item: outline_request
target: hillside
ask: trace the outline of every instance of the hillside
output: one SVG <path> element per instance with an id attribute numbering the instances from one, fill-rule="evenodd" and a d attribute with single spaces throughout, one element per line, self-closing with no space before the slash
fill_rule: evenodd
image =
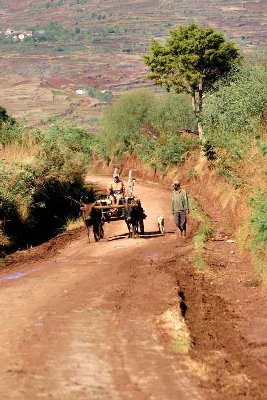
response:
<path id="1" fill-rule="evenodd" d="M 267 39 L 267 3 L 263 0 L 256 1 L 246 0 L 208 0 L 183 0 L 178 2 L 174 0 L 144 0 L 126 1 L 122 2 L 117 0 L 37 0 L 33 1 L 27 0 L 16 1 L 10 0 L 1 0 L 0 4 L 1 28 L 29 29 L 39 24 L 47 24 L 53 21 L 58 23 L 69 29 L 79 26 L 81 31 L 85 30 L 87 39 L 92 39 L 102 35 L 106 37 L 108 42 L 115 35 L 127 42 L 131 36 L 134 46 L 146 44 L 148 35 L 162 35 L 171 26 L 190 21 L 193 19 L 204 24 L 212 25 L 217 29 L 225 30 L 229 36 L 233 37 L 246 46 L 260 44 Z"/>
<path id="2" fill-rule="evenodd" d="M 101 0 L 1 0 L 0 5 L 0 16 L 2 33 L 0 37 L 0 64 L 2 69 L 0 103 L 18 118 L 26 116 L 32 125 L 55 114 L 74 119 L 78 118 L 94 127 L 98 122 L 102 106 L 97 99 L 86 96 L 77 96 L 75 92 L 77 88 L 93 87 L 99 90 L 111 90 L 115 95 L 124 89 L 149 85 L 145 78 L 146 71 L 140 56 L 147 50 L 150 37 L 164 37 L 172 27 L 194 20 L 226 32 L 227 36 L 235 39 L 245 50 L 264 43 L 267 37 L 267 6 L 264 0 L 258 2 L 234 0 L 210 0 L 207 8 L 207 2 L 203 0 L 151 0 L 135 1 Z M 32 31 L 32 37 L 22 41 L 4 35 L 7 29 L 14 31 Z"/>

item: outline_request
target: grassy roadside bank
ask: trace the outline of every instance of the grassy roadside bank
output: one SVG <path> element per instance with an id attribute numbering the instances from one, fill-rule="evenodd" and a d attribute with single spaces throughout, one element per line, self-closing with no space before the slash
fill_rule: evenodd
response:
<path id="1" fill-rule="evenodd" d="M 198 271 L 205 270 L 209 267 L 204 258 L 205 250 L 205 244 L 209 239 L 213 232 L 213 225 L 211 219 L 205 214 L 196 200 L 190 197 L 191 211 L 191 215 L 193 219 L 199 223 L 198 229 L 193 238 L 193 264 Z"/>
<path id="2" fill-rule="evenodd" d="M 5 253 L 21 248 L 25 248 L 42 243 L 65 229 L 69 219 L 78 217 L 80 212 L 79 200 L 83 196 L 87 196 L 91 200 L 94 196 L 94 190 L 85 184 L 85 177 L 91 155 L 92 137 L 85 131 L 75 127 L 68 127 L 60 125 L 52 125 L 44 130 L 38 129 L 30 130 L 16 124 L 12 125 L 2 123 L 0 131 L 0 140 L 1 144 L 0 155 L 0 218 L 1 222 L 0 239 L 0 250 Z"/>
<path id="3" fill-rule="evenodd" d="M 208 201 L 216 200 L 223 211 L 228 213 L 228 220 L 234 232 L 241 231 L 240 247 L 245 248 L 255 255 L 256 263 L 262 274 L 266 273 L 267 235 L 266 208 L 267 184 L 266 178 L 267 164 L 266 151 L 267 129 L 267 94 L 266 85 L 267 69 L 265 64 L 248 65 L 245 61 L 244 65 L 217 84 L 212 91 L 206 93 L 200 118 L 205 132 L 205 141 L 202 145 L 204 151 L 200 157 L 201 143 L 195 135 L 196 121 L 190 107 L 188 95 L 182 94 L 161 94 L 157 97 L 149 91 L 133 91 L 122 96 L 105 110 L 102 128 L 96 147 L 96 156 L 109 166 L 120 165 L 130 168 L 139 167 L 146 176 L 166 180 L 183 176 L 183 182 L 194 181 L 202 196 L 206 195 L 201 185 L 206 186 L 205 178 L 213 181 L 208 190 Z M 195 241 L 196 247 L 202 248 L 205 237 L 211 228 L 207 227 L 200 233 Z M 194 162 L 190 162 L 190 156 L 198 154 Z M 201 266 L 202 262 L 198 260 L 197 264 Z"/>

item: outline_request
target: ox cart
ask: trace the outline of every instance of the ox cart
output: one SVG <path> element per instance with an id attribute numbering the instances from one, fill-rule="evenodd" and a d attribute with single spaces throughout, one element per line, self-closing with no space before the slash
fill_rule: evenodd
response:
<path id="1" fill-rule="evenodd" d="M 110 199 L 106 197 L 98 200 L 94 203 L 89 205 L 82 204 L 81 209 L 83 213 L 83 217 L 87 230 L 87 234 L 90 242 L 90 227 L 92 227 L 95 241 L 98 241 L 104 237 L 104 226 L 105 222 L 109 223 L 113 221 L 121 220 L 125 220 L 128 230 L 128 236 L 131 238 L 136 238 L 139 234 L 144 234 L 144 220 L 147 217 L 141 204 L 141 200 L 136 198 L 133 194 L 133 189 L 135 180 L 132 177 L 132 172 L 130 171 L 129 175 L 127 192 L 127 196 L 120 199 L 119 204 L 113 204 Z"/>

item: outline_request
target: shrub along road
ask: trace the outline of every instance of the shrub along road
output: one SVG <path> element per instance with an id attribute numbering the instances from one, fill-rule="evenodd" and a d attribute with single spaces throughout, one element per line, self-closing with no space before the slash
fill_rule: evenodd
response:
<path id="1" fill-rule="evenodd" d="M 246 353 L 245 342 L 236 326 L 234 313 L 218 295 L 209 280 L 205 281 L 203 274 L 196 273 L 190 263 L 192 251 L 192 236 L 197 227 L 197 223 L 190 222 L 189 238 L 184 241 L 176 237 L 170 211 L 170 192 L 157 185 L 137 184 L 136 195 L 141 198 L 148 217 L 146 221 L 146 235 L 136 240 L 126 238 L 126 226 L 123 220 L 106 225 L 105 238 L 101 243 L 88 243 L 85 232 L 45 260 L 11 266 L 0 274 L 1 347 L 0 358 L 0 396 L 6 399 L 35 399 L 39 398 L 56 399 L 182 399 L 265 399 L 266 388 L 257 375 L 262 376 L 257 364 Z M 158 235 L 156 220 L 158 215 L 165 215 L 167 231 L 165 236 Z M 91 177 L 94 183 L 107 184 L 108 179 L 103 177 Z M 185 316 L 186 326 L 181 315 Z"/>

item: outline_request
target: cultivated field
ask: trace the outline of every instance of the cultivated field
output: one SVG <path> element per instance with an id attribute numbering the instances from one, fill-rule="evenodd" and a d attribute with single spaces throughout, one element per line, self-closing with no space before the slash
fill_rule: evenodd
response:
<path id="1" fill-rule="evenodd" d="M 126 89 L 150 84 L 145 78 L 146 71 L 140 56 L 148 50 L 150 37 L 165 37 L 172 27 L 193 21 L 225 31 L 229 38 L 234 38 L 241 47 L 246 51 L 265 42 L 267 37 L 267 6 L 264 0 L 257 1 L 197 0 L 143 0 L 127 1 L 111 0 L 54 0 L 53 2 L 45 0 L 1 0 L 0 5 L 0 15 L 2 34 L 0 38 L 0 50 L 1 80 L 0 103 L 19 119 L 26 117 L 29 124 L 35 124 L 39 121 L 53 115 L 68 117 L 75 120 L 80 119 L 86 125 L 97 126 L 102 107 L 98 99 L 93 99 L 86 95 L 79 96 L 74 92 L 78 88 L 94 87 L 100 90 L 111 90 L 115 95 Z M 33 38 L 26 42 L 14 42 L 11 37 L 7 38 L 3 35 L 7 28 L 14 30 L 25 30 L 33 32 Z"/>

